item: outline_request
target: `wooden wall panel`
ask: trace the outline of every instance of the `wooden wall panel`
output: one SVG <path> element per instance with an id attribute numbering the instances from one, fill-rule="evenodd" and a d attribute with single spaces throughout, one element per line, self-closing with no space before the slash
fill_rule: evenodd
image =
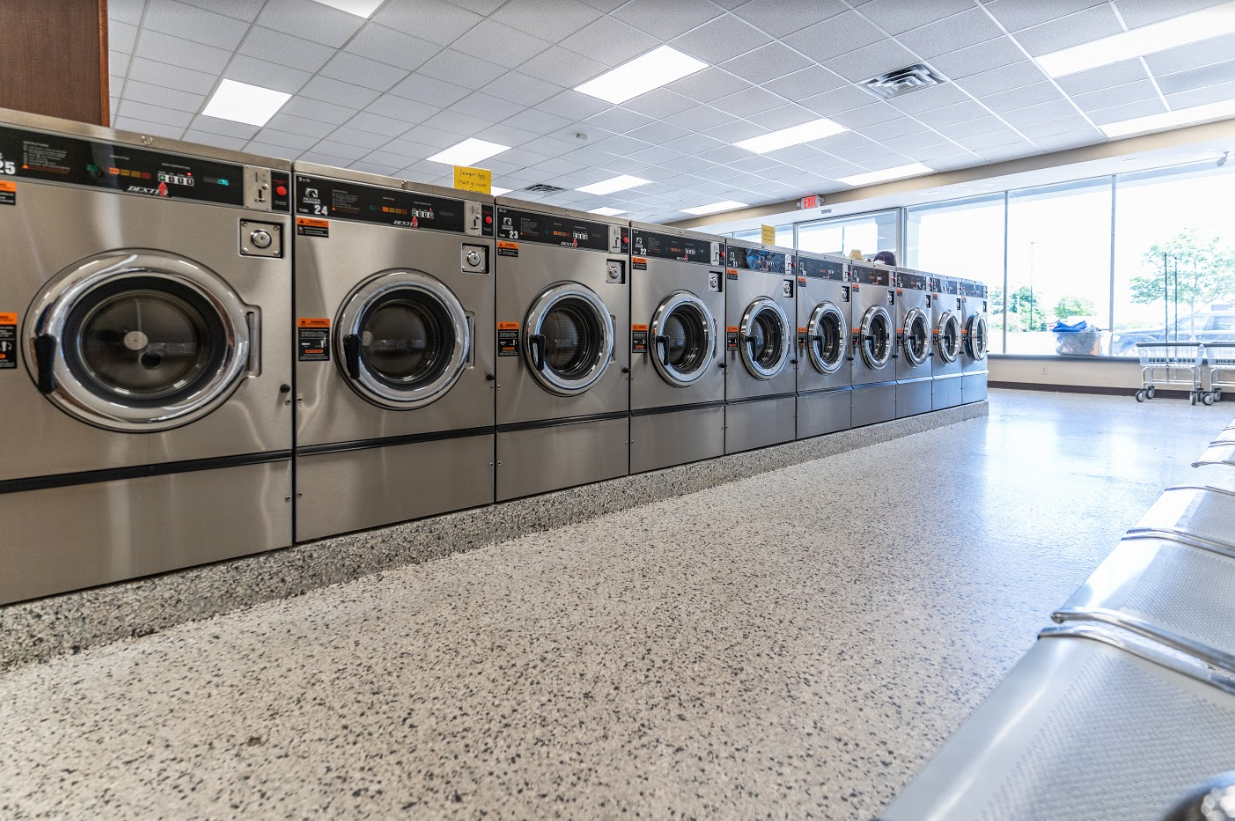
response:
<path id="1" fill-rule="evenodd" d="M 106 0 L 0 0 L 0 107 L 8 108 L 102 125 L 109 125 L 107 22 Z"/>

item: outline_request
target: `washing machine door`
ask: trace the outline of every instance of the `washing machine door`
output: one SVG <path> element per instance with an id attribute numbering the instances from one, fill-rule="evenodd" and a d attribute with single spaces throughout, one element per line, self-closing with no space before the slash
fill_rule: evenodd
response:
<path id="1" fill-rule="evenodd" d="M 615 334 L 613 318 L 603 300 L 591 289 L 579 283 L 559 283 L 546 290 L 532 303 L 526 318 L 522 349 L 523 357 L 532 375 L 545 390 L 560 396 L 571 396 L 581 394 L 597 383 L 603 376 L 613 358 Z"/>
<path id="2" fill-rule="evenodd" d="M 839 370 L 845 359 L 847 343 L 846 323 L 842 312 L 834 303 L 824 301 L 814 308 L 810 317 L 807 328 L 807 346 L 809 358 L 813 367 L 822 374 L 832 374 Z"/>
<path id="3" fill-rule="evenodd" d="M 906 314 L 904 327 L 902 333 L 902 346 L 907 360 L 915 367 L 924 364 L 930 354 L 930 342 L 931 334 L 928 320 L 924 312 L 920 309 L 915 307 Z"/>
<path id="4" fill-rule="evenodd" d="M 715 351 L 716 325 L 713 315 L 703 301 L 696 295 L 687 291 L 676 291 L 660 303 L 649 326 L 654 366 L 661 377 L 672 386 L 685 387 L 699 380 L 713 362 Z"/>
<path id="5" fill-rule="evenodd" d="M 868 368 L 877 370 L 886 366 L 892 353 L 893 341 L 892 323 L 888 312 L 883 306 L 873 306 L 866 311 L 861 321 L 856 341 L 863 361 Z"/>
<path id="6" fill-rule="evenodd" d="M 57 407 L 82 421 L 103 428 L 127 432 L 151 432 L 178 427 L 204 417 L 225 402 L 247 374 L 259 372 L 259 310 L 246 305 L 222 277 L 198 263 L 166 253 L 144 249 L 111 252 L 81 261 L 52 278 L 30 308 L 24 334 L 28 349 L 27 366 L 39 390 Z"/>
<path id="7" fill-rule="evenodd" d="M 788 358 L 790 344 L 789 323 L 785 312 L 772 298 L 760 297 L 750 304 L 744 314 L 739 327 L 739 345 L 742 359 L 749 373 L 757 379 L 767 380 L 777 375 L 783 368 Z"/>
<path id="8" fill-rule="evenodd" d="M 959 355 L 961 347 L 961 334 L 960 323 L 955 313 L 951 311 L 946 311 L 941 315 L 935 331 L 936 346 L 942 360 L 947 363 L 955 362 Z"/>
<path id="9" fill-rule="evenodd" d="M 980 361 L 986 358 L 988 343 L 988 327 L 986 317 L 982 314 L 971 314 L 967 320 L 964 333 L 964 344 L 966 353 L 973 361 Z"/>
<path id="10" fill-rule="evenodd" d="M 344 301 L 337 320 L 336 357 L 350 386 L 361 396 L 376 405 L 395 410 L 410 410 L 430 404 L 445 395 L 457 382 L 469 361 L 471 338 L 469 318 L 454 293 L 438 279 L 416 270 L 394 270 L 379 273 L 363 281 Z"/>

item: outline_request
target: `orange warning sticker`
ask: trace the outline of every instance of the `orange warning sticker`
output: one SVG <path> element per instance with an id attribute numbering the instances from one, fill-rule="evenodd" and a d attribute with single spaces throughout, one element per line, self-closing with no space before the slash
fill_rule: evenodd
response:
<path id="1" fill-rule="evenodd" d="M 803 286 L 807 284 L 807 278 L 805 277 L 798 277 L 798 283 Z"/>
<path id="2" fill-rule="evenodd" d="M 0 312 L 0 370 L 17 369 L 17 314 L 13 312 Z"/>
<path id="3" fill-rule="evenodd" d="M 727 326 L 727 333 L 738 333 L 740 329 L 739 326 Z"/>
<path id="4" fill-rule="evenodd" d="M 0 180 L 0 205 L 16 205 L 17 183 L 5 180 Z"/>
<path id="5" fill-rule="evenodd" d="M 12 193 L 16 191 L 16 183 L 9 181 L 0 180 L 0 192 Z"/>
<path id="6" fill-rule="evenodd" d="M 650 327 L 646 324 L 632 324 L 632 331 L 648 331 Z"/>
<path id="7" fill-rule="evenodd" d="M 498 330 L 518 330 L 521 325 L 517 322 L 500 322 L 496 324 Z"/>
<path id="8" fill-rule="evenodd" d="M 497 256 L 518 257 L 518 243 L 509 241 L 497 241 Z"/>
<path id="9" fill-rule="evenodd" d="M 806 327 L 799 327 L 798 330 L 799 333 L 806 333 L 808 332 L 808 328 Z"/>
<path id="10" fill-rule="evenodd" d="M 0 325 L 16 325 L 18 320 L 18 315 L 14 312 L 0 312 Z"/>
<path id="11" fill-rule="evenodd" d="M 329 236 L 329 221 L 327 220 L 304 217 L 298 217 L 296 222 L 297 228 L 297 234 L 301 236 L 325 238 Z"/>
<path id="12" fill-rule="evenodd" d="M 298 328 L 307 328 L 328 329 L 331 323 L 330 318 L 300 318 L 298 321 Z"/>

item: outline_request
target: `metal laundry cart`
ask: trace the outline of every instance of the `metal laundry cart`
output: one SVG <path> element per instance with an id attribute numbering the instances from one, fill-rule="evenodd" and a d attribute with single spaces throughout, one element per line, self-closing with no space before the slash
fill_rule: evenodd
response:
<path id="1" fill-rule="evenodd" d="M 1224 388 L 1235 388 L 1235 343 L 1208 342 L 1204 346 L 1205 357 L 1209 373 L 1209 393 L 1213 401 L 1220 400 Z"/>
<path id="2" fill-rule="evenodd" d="M 1142 387 L 1135 394 L 1138 403 L 1155 397 L 1155 387 L 1176 386 L 1187 386 L 1191 403 L 1195 405 L 1198 400 L 1211 405 L 1215 399 L 1212 394 L 1203 390 L 1202 381 L 1202 371 L 1205 359 L 1204 346 L 1196 343 L 1164 342 L 1137 343 L 1137 349 L 1142 369 Z"/>

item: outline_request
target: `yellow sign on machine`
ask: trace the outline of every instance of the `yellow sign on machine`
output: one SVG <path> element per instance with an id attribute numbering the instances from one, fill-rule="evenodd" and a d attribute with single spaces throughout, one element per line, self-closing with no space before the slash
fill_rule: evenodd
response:
<path id="1" fill-rule="evenodd" d="M 761 226 L 761 240 L 763 244 L 772 245 L 776 243 L 776 228 L 765 224 Z"/>
<path id="2" fill-rule="evenodd" d="M 454 166 L 454 188 L 489 195 L 491 191 L 491 181 L 492 175 L 491 171 L 479 168 L 460 166 Z"/>

